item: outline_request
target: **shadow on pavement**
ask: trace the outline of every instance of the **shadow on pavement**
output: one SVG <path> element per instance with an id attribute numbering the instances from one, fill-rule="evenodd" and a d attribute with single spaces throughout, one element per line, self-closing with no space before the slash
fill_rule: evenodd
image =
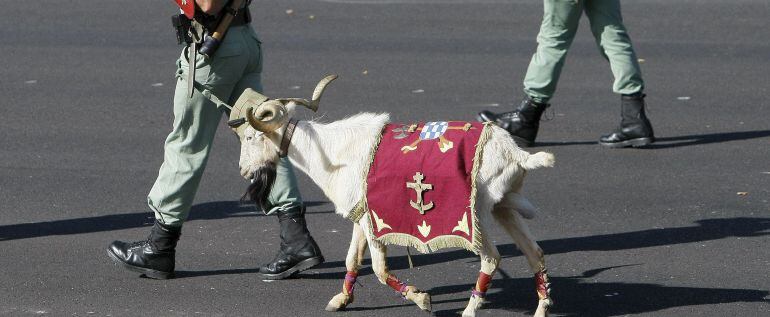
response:
<path id="1" fill-rule="evenodd" d="M 770 303 L 766 298 L 770 292 L 765 290 L 683 287 L 638 283 L 605 283 L 583 280 L 595 276 L 602 272 L 621 267 L 634 266 L 641 264 L 630 264 L 589 270 L 576 277 L 551 277 L 551 282 L 554 288 L 551 295 L 556 304 L 552 309 L 552 313 L 562 316 L 612 316 L 647 313 L 675 307 L 741 302 L 761 302 Z M 537 305 L 537 297 L 535 293 L 532 278 L 512 278 L 501 269 L 502 279 L 494 279 L 487 297 L 487 302 L 482 309 L 497 309 L 520 313 L 526 315 L 532 315 Z M 455 308 L 432 312 L 434 316 L 457 316 L 461 314 L 467 302 L 474 284 L 458 284 L 449 286 L 435 287 L 427 291 L 434 297 L 433 304 L 458 303 Z M 412 303 L 370 307 L 360 307 L 353 303 L 346 311 L 364 311 L 413 306 L 416 313 L 420 310 Z M 303 274 L 300 278 L 307 279 L 317 278 L 318 274 Z M 341 280 L 344 273 L 325 273 Z M 434 300 L 442 295 L 449 295 L 450 299 Z M 371 269 L 367 268 L 364 275 L 372 274 Z M 403 302 L 394 297 L 394 303 Z M 374 283 L 375 287 L 387 287 Z"/>
<path id="2" fill-rule="evenodd" d="M 582 251 L 606 251 L 623 250 L 715 240 L 731 237 L 753 237 L 770 235 L 770 218 L 756 218 L 740 217 L 738 218 L 720 218 L 699 220 L 695 226 L 654 229 L 620 233 L 538 241 L 546 255 Z M 476 256 L 465 250 L 456 250 L 447 252 L 413 255 L 414 266 L 422 266 L 463 259 L 470 259 L 479 260 Z M 514 243 L 497 245 L 500 254 L 504 258 L 522 255 Z M 406 256 L 388 257 L 388 265 L 394 269 L 403 269 L 408 267 L 408 261 Z M 344 261 L 336 261 L 323 263 L 319 268 L 345 267 Z"/>
<path id="3" fill-rule="evenodd" d="M 645 149 L 660 149 L 717 143 L 753 139 L 766 137 L 770 137 L 770 130 L 761 130 L 759 131 L 750 131 L 693 135 L 670 137 L 657 137 L 655 143 L 651 145 L 643 147 Z M 598 141 L 568 141 L 564 142 L 536 142 L 535 147 L 550 146 L 588 145 L 598 145 Z"/>
<path id="4" fill-rule="evenodd" d="M 727 218 L 707 219 L 696 221 L 697 226 L 645 230 L 623 233 L 548 240 L 538 242 L 547 255 L 581 251 L 608 251 L 632 249 L 715 240 L 731 237 L 754 237 L 770 235 L 770 218 Z M 424 266 L 458 260 L 468 259 L 479 261 L 476 256 L 465 250 L 453 250 L 453 251 L 431 254 L 419 254 L 412 257 L 415 266 Z M 317 266 L 313 270 L 343 268 L 341 272 L 328 272 L 316 273 L 311 271 L 298 274 L 296 278 L 311 279 L 343 279 L 345 266 L 344 261 L 330 261 Z M 254 273 L 258 272 L 257 268 L 250 269 L 237 269 L 198 271 L 177 271 L 177 277 L 189 277 Z M 408 269 L 408 256 L 394 256 L 388 258 L 388 265 L 392 270 Z M 497 246 L 502 257 L 507 258 L 522 255 L 514 244 L 502 244 Z M 360 276 L 373 274 L 370 268 L 370 259 L 364 259 L 364 268 L 360 271 Z M 607 268 L 586 271 L 583 277 L 590 277 Z"/>
<path id="5" fill-rule="evenodd" d="M 185 271 L 175 270 L 174 274 L 176 279 L 185 278 L 189 278 L 202 276 L 221 275 L 249 274 L 254 274 L 259 273 L 259 267 L 254 267 L 256 268 L 240 269 L 217 270 L 195 271 Z"/>
<path id="6" fill-rule="evenodd" d="M 741 302 L 763 302 L 770 303 L 766 298 L 770 293 L 765 290 L 683 287 L 638 283 L 606 283 L 580 280 L 586 276 L 578 277 L 552 277 L 551 281 L 554 288 L 551 293 L 556 305 L 550 311 L 555 314 L 569 316 L 612 316 L 647 313 L 675 307 Z M 531 278 L 507 278 L 494 281 L 488 297 L 488 302 L 483 308 L 514 311 L 531 315 L 537 306 L 537 299 Z M 473 283 L 434 288 L 428 291 L 433 295 L 446 294 L 463 294 L 460 298 L 448 300 L 444 302 L 462 302 L 457 308 L 435 312 L 435 316 L 456 316 L 463 309 L 468 298 L 463 295 L 469 295 Z"/>
<path id="7" fill-rule="evenodd" d="M 770 293 L 766 290 L 683 287 L 638 283 L 606 283 L 585 281 L 603 272 L 621 267 L 636 266 L 642 264 L 628 264 L 612 267 L 592 269 L 574 277 L 551 277 L 551 282 L 554 287 L 552 295 L 557 305 L 551 310 L 555 314 L 569 316 L 613 316 L 651 312 L 675 307 L 740 302 L 770 302 L 767 298 Z M 730 237 L 756 237 L 770 235 L 770 218 L 728 218 L 699 220 L 695 226 L 646 230 L 623 233 L 539 241 L 547 255 L 579 251 L 608 251 L 660 246 L 722 239 Z M 493 282 L 486 308 L 507 310 L 531 315 L 538 304 L 531 278 L 513 278 L 500 269 L 501 278 Z M 433 312 L 435 316 L 457 316 L 464 309 L 473 284 L 459 284 L 429 289 L 431 295 L 454 295 L 451 299 L 433 301 L 433 303 L 458 303 L 457 308 Z M 413 256 L 415 265 L 420 266 L 465 259 L 477 259 L 471 252 L 460 250 L 428 255 Z M 344 272 L 325 272 L 318 274 L 302 274 L 303 279 L 343 279 Z M 388 265 L 394 269 L 404 269 L 408 267 L 406 256 L 388 257 Z M 513 243 L 497 246 L 504 258 L 521 255 Z M 354 305 L 349 310 L 370 310 L 404 306 L 358 307 Z M 323 263 L 320 267 L 333 268 L 345 266 L 343 261 Z M 373 274 L 368 266 L 361 276 Z"/>
<path id="8" fill-rule="evenodd" d="M 17 224 L 0 226 L 0 241 L 12 240 L 57 235 L 83 234 L 88 233 L 128 229 L 152 225 L 154 221 L 154 215 L 149 212 L 140 212 L 142 213 L 119 214 L 85 218 L 59 220 L 44 222 Z M 194 205 L 191 209 L 188 221 L 197 220 L 208 220 L 241 217 L 259 217 L 266 216 L 260 211 L 255 209 L 253 205 L 242 204 L 238 201 L 217 201 Z M 327 202 L 318 201 L 304 202 L 309 207 L 327 204 Z M 322 211 L 318 212 L 308 212 L 308 214 L 325 213 L 333 213 L 333 211 Z"/>
<path id="9" fill-rule="evenodd" d="M 556 314 L 571 316 L 611 316 L 649 312 L 675 307 L 738 302 L 770 302 L 767 298 L 770 292 L 762 290 L 683 287 L 638 283 L 604 283 L 583 280 L 615 267 L 588 270 L 580 276 L 572 277 L 551 276 L 551 281 L 554 285 L 553 296 L 557 304 L 552 311 Z M 698 220 L 694 226 L 655 229 L 591 236 L 546 240 L 538 242 L 547 255 L 580 251 L 610 251 L 680 244 L 721 239 L 731 237 L 756 237 L 770 235 L 770 218 L 721 218 Z M 134 213 L 36 223 L 0 226 L 0 240 L 10 240 L 55 235 L 77 234 L 134 228 L 149 225 L 154 217 L 148 213 Z M 495 280 L 488 296 L 489 303 L 484 307 L 532 314 L 537 302 L 532 285 L 532 278 L 512 278 L 501 269 L 502 279 Z M 224 201 L 207 203 L 194 206 L 189 220 L 263 216 L 261 212 L 255 212 L 252 206 L 245 206 L 236 201 Z M 433 288 L 429 290 L 432 295 L 450 295 L 455 298 L 438 301 L 434 303 L 458 303 L 457 308 L 433 312 L 437 316 L 455 315 L 464 307 L 473 284 L 460 284 Z M 469 259 L 477 262 L 477 257 L 464 249 L 440 253 L 413 256 L 414 265 L 423 266 L 456 260 Z M 197 271 L 176 271 L 179 278 L 232 274 L 253 274 L 258 272 L 257 268 Z M 326 272 L 316 273 L 311 270 L 297 276 L 304 279 L 342 279 L 344 274 L 340 272 Z M 408 267 L 407 256 L 388 257 L 391 269 L 403 269 Z M 498 245 L 501 254 L 505 257 L 521 255 L 514 244 Z M 325 262 L 314 269 L 344 268 L 344 261 Z M 360 311 L 405 306 L 397 304 L 383 307 L 350 307 L 349 310 Z M 368 266 L 361 273 L 365 275 L 373 274 Z M 308 202 L 309 206 L 326 204 L 324 202 Z M 319 213 L 331 213 L 334 211 L 323 211 Z"/>

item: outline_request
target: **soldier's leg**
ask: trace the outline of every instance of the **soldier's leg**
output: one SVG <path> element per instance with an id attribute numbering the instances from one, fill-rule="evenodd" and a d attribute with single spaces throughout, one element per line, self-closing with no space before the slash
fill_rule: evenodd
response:
<path id="1" fill-rule="evenodd" d="M 177 62 L 177 82 L 174 100 L 174 120 L 172 132 L 167 137 L 164 148 L 164 160 L 157 179 L 148 196 L 148 204 L 155 213 L 156 221 L 147 240 L 134 243 L 114 242 L 108 247 L 108 255 L 117 263 L 129 269 L 143 273 L 152 278 L 173 278 L 175 263 L 175 247 L 181 233 L 181 227 L 188 214 L 209 156 L 212 141 L 221 118 L 221 111 L 196 89 L 191 98 L 188 94 L 186 77 L 187 63 L 183 55 Z M 223 44 L 226 49 L 213 59 L 206 59 L 200 56 L 196 60 L 196 81 L 220 99 L 227 100 L 242 72 L 214 73 L 214 69 L 240 69 L 246 64 L 241 54 L 240 46 L 227 45 Z"/>
<path id="2" fill-rule="evenodd" d="M 287 158 L 281 158 L 277 165 L 275 182 L 268 197 L 268 209 L 264 212 L 277 215 L 279 221 L 281 245 L 278 253 L 272 261 L 260 267 L 260 272 L 265 279 L 284 279 L 298 272 L 305 270 L 322 263 L 324 259 L 318 246 L 308 231 L 304 214 L 305 210 L 299 191 L 297 181 L 292 166 Z"/>
<path id="3" fill-rule="evenodd" d="M 190 98 L 187 91 L 187 76 L 188 66 L 184 51 L 178 62 L 177 83 L 174 98 L 174 120 L 173 129 L 166 140 L 164 148 L 164 161 L 160 168 L 159 175 L 148 196 L 148 204 L 156 214 L 156 219 L 166 225 L 181 226 L 187 217 L 207 162 L 215 134 L 225 109 L 219 108 L 199 91 L 199 87 L 213 94 L 221 100 L 229 100 L 237 84 L 244 74 L 244 69 L 248 62 L 248 56 L 238 36 L 228 36 L 212 58 L 205 58 L 198 53 L 196 60 L 195 82 L 199 84 Z"/>
<path id="4" fill-rule="evenodd" d="M 608 60 L 615 79 L 612 90 L 616 93 L 629 95 L 641 92 L 644 87 L 640 66 L 627 31 L 623 23 L 620 4 L 619 0 L 593 0 L 585 3 L 585 11 L 591 25 L 591 30 L 602 53 Z"/>
<path id="5" fill-rule="evenodd" d="M 483 111 L 478 114 L 478 121 L 491 121 L 509 132 L 519 146 L 531 146 L 534 142 L 538 132 L 540 119 L 548 104 L 549 99 L 554 95 L 567 52 L 573 40 L 578 27 L 584 1 L 572 0 L 544 0 L 544 14 L 537 40 L 538 44 L 536 51 L 532 58 L 523 82 L 526 97 L 519 106 L 512 111 L 496 114 L 490 111 Z"/>
<path id="6" fill-rule="evenodd" d="M 266 214 L 273 214 L 277 216 L 280 226 L 281 247 L 278 253 L 272 261 L 261 266 L 260 271 L 264 279 L 282 279 L 322 263 L 324 259 L 319 248 L 307 229 L 304 213 L 305 209 L 298 186 L 297 180 L 292 166 L 286 157 L 277 163 L 275 180 L 268 197 Z M 231 100 L 231 105 L 245 89 L 250 88 L 262 93 L 261 75 L 262 67 L 262 58 L 261 45 L 255 32 L 249 28 L 238 29 L 238 36 L 243 36 L 250 55 L 250 61 L 246 68 L 246 73 L 234 88 Z"/>
<path id="7" fill-rule="evenodd" d="M 213 139 L 218 125 L 221 120 L 222 114 L 212 102 L 196 91 L 192 98 L 188 98 L 186 81 L 179 80 L 177 85 L 174 100 L 174 122 L 173 129 L 166 139 L 164 147 L 164 160 L 160 168 L 158 176 L 148 196 L 148 204 L 155 213 L 157 220 L 166 225 L 180 227 L 187 218 L 196 193 L 209 156 Z M 219 96 L 224 94 L 214 93 Z"/>
<path id="8" fill-rule="evenodd" d="M 601 51 L 608 60 L 615 79 L 613 86 L 613 91 L 621 95 L 621 123 L 615 131 L 601 137 L 599 143 L 604 146 L 613 148 L 645 146 L 654 142 L 654 133 L 650 122 L 646 115 L 643 90 L 644 84 L 639 64 L 629 36 L 622 20 L 621 9 L 619 0 L 594 0 L 586 3 L 585 10 L 591 24 L 592 32 Z"/>
<path id="9" fill-rule="evenodd" d="M 567 52 L 572 43 L 578 27 L 584 1 L 572 0 L 544 0 L 544 14 L 537 40 L 538 44 L 536 51 L 531 60 L 523 83 L 525 92 L 529 98 L 538 103 L 546 103 L 554 94 L 561 71 L 563 67 Z"/>

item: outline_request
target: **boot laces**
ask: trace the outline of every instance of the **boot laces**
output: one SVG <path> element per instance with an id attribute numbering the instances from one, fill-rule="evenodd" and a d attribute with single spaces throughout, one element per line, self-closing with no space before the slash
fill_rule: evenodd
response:
<path id="1" fill-rule="evenodd" d="M 513 111 L 501 113 L 498 115 L 498 119 L 509 120 L 513 120 L 518 119 L 520 118 L 520 114 L 519 110 L 515 110 Z M 550 121 L 554 119 L 555 117 L 555 112 L 551 107 L 547 107 L 549 108 L 544 112 L 542 118 L 541 116 L 540 121 Z"/>
<path id="2" fill-rule="evenodd" d="M 499 119 L 503 119 L 508 120 L 518 119 L 520 115 L 518 110 L 515 110 L 513 111 L 501 113 L 498 116 Z"/>
<path id="3" fill-rule="evenodd" d="M 148 238 L 149 239 L 139 241 L 131 242 L 127 244 L 127 248 L 131 248 L 142 247 L 147 244 L 150 244 L 150 239 Z"/>

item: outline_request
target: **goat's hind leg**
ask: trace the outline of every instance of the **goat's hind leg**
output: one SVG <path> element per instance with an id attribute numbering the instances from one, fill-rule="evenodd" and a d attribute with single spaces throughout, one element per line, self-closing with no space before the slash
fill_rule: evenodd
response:
<path id="1" fill-rule="evenodd" d="M 354 298 L 354 288 L 358 272 L 362 264 L 364 253 L 367 248 L 367 241 L 364 233 L 360 225 L 356 223 L 354 226 L 351 241 L 346 259 L 346 268 L 347 270 L 343 284 L 342 292 L 334 296 L 327 305 L 325 309 L 328 311 L 336 311 L 341 310 L 353 302 Z"/>
<path id="2" fill-rule="evenodd" d="M 370 246 L 370 252 L 372 264 L 372 267 L 380 282 L 387 285 L 393 289 L 404 298 L 412 301 L 422 310 L 430 312 L 431 310 L 431 298 L 429 294 L 421 291 L 415 287 L 401 282 L 396 276 L 389 272 L 386 262 L 386 246 L 367 237 L 367 240 Z"/>
<path id="3" fill-rule="evenodd" d="M 491 283 L 492 278 L 498 267 L 500 259 L 499 253 L 495 245 L 486 236 L 482 231 L 482 236 L 483 246 L 480 252 L 481 267 L 476 284 L 472 291 L 468 304 L 462 314 L 463 317 L 474 317 L 482 305 L 486 296 L 486 293 Z"/>
<path id="4" fill-rule="evenodd" d="M 539 301 L 534 317 L 544 317 L 548 316 L 548 312 L 553 303 L 550 297 L 550 285 L 545 264 L 544 254 L 542 250 L 535 241 L 521 215 L 515 210 L 516 204 L 509 200 L 509 194 L 506 199 L 495 207 L 493 214 L 496 220 L 504 227 L 505 231 L 509 234 L 525 256 L 531 268 L 535 274 L 535 279 L 536 289 Z"/>

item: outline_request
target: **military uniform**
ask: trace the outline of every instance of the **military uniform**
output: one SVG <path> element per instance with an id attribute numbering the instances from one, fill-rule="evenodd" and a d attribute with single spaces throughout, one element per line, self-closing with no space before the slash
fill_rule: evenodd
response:
<path id="1" fill-rule="evenodd" d="M 216 105 L 197 90 L 190 99 L 187 95 L 187 47 L 177 61 L 177 82 L 174 100 L 174 118 L 173 129 L 166 139 L 164 161 L 160 168 L 159 175 L 148 196 L 148 204 L 155 213 L 158 220 L 167 225 L 180 226 L 186 219 L 207 161 L 216 130 L 222 119 L 222 115 L 227 109 Z M 247 87 L 262 92 L 261 76 L 262 62 L 260 43 L 255 33 L 249 25 L 231 27 L 222 43 L 211 59 L 197 53 L 196 61 L 195 80 L 221 100 L 229 100 L 231 105 Z M 270 196 L 268 214 L 301 208 L 302 202 L 293 169 L 288 160 L 283 159 L 278 166 L 276 182 Z"/>
<path id="2" fill-rule="evenodd" d="M 156 278 L 168 278 L 173 276 L 174 263 L 173 252 L 184 222 L 187 218 L 208 159 L 215 134 L 223 113 L 228 114 L 228 109 L 211 101 L 211 96 L 231 104 L 248 88 L 261 92 L 262 53 L 260 40 L 249 24 L 248 10 L 235 19 L 213 56 L 209 57 L 196 53 L 194 73 L 196 88 L 191 96 L 188 91 L 189 52 L 191 46 L 185 47 L 177 63 L 173 129 L 166 139 L 164 147 L 164 159 L 157 178 L 148 196 L 148 205 L 155 214 L 156 223 L 146 244 L 115 241 L 108 249 L 110 257 L 129 268 Z M 320 251 L 307 230 L 304 220 L 304 208 L 293 169 L 288 160 L 284 158 L 277 164 L 275 182 L 269 195 L 265 213 L 278 215 L 282 222 L 288 218 L 295 226 L 293 236 L 285 237 L 282 224 L 282 250 L 293 243 L 296 249 L 313 249 L 298 260 L 313 258 L 313 265 L 323 261 Z M 283 278 L 297 271 L 288 272 L 296 265 L 295 261 L 284 261 L 283 265 L 266 271 L 267 278 Z M 272 263 L 281 260 L 284 251 Z M 285 241 L 287 237 L 299 241 Z"/>
<path id="3" fill-rule="evenodd" d="M 524 81 L 524 89 L 527 99 L 513 112 L 494 114 L 488 111 L 481 112 L 479 116 L 482 121 L 492 121 L 509 130 L 519 143 L 526 146 L 532 145 L 536 136 L 540 118 L 549 101 L 554 95 L 567 52 L 577 32 L 581 15 L 584 11 L 590 22 L 591 30 L 603 56 L 609 61 L 614 78 L 613 91 L 622 95 L 621 108 L 621 126 L 615 133 L 602 137 L 599 143 L 611 147 L 640 146 L 654 142 L 652 129 L 644 111 L 644 83 L 638 61 L 622 19 L 619 0 L 544 0 L 544 15 L 539 33 L 537 37 L 538 47 L 530 62 Z"/>

